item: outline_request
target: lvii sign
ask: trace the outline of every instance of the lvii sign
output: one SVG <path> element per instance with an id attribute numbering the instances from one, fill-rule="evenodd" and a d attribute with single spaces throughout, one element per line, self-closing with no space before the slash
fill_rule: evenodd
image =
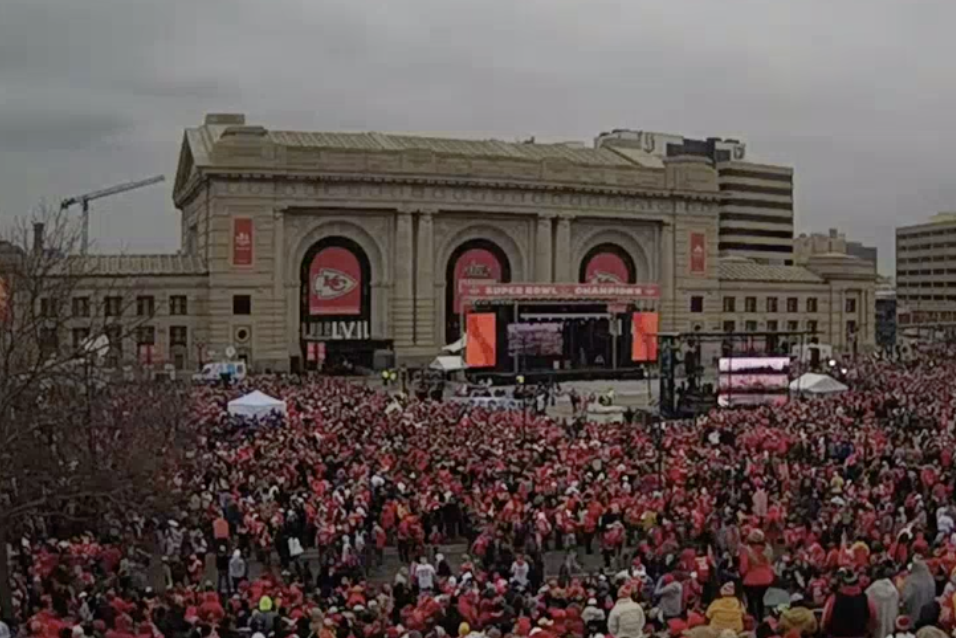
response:
<path id="1" fill-rule="evenodd" d="M 312 341 L 371 340 L 370 326 L 368 320 L 328 320 L 326 321 L 304 323 L 302 327 L 303 339 Z"/>

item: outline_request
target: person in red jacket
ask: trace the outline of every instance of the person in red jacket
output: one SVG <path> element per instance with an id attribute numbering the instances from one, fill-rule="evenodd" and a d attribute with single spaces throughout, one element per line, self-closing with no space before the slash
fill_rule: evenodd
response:
<path id="1" fill-rule="evenodd" d="M 740 572 L 747 599 L 748 611 L 759 623 L 764 617 L 763 595 L 775 579 L 771 561 L 771 552 L 765 541 L 764 533 L 758 529 L 754 529 L 749 533 L 746 544 L 740 550 Z"/>

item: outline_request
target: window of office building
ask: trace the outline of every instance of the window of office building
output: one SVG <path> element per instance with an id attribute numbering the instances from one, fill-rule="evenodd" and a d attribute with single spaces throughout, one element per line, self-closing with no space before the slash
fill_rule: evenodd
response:
<path id="1" fill-rule="evenodd" d="M 787 300 L 787 313 L 794 313 L 798 312 L 798 298 L 793 297 L 789 297 Z"/>
<path id="2" fill-rule="evenodd" d="M 169 299 L 170 315 L 177 316 L 184 316 L 188 314 L 188 308 L 187 297 L 184 295 L 172 295 Z"/>
<path id="3" fill-rule="evenodd" d="M 118 296 L 108 296 L 104 298 L 104 315 L 108 317 L 118 317 L 122 315 L 122 297 Z"/>
<path id="4" fill-rule="evenodd" d="M 690 300 L 690 312 L 695 313 L 703 313 L 703 296 L 692 296 Z"/>
<path id="5" fill-rule="evenodd" d="M 233 315 L 251 315 L 251 295 L 233 295 Z"/>
<path id="6" fill-rule="evenodd" d="M 735 297 L 723 297 L 723 312 L 735 312 L 736 308 Z"/>
<path id="7" fill-rule="evenodd" d="M 757 301 L 756 297 L 745 297 L 745 312 L 752 313 L 756 312 L 757 305 Z"/>
<path id="8" fill-rule="evenodd" d="M 770 313 L 774 313 L 778 312 L 778 298 L 774 297 L 768 297 L 766 300 L 766 312 Z"/>
<path id="9" fill-rule="evenodd" d="M 72 300 L 72 317 L 90 317 L 90 297 L 74 297 Z"/>
<path id="10" fill-rule="evenodd" d="M 847 298 L 846 301 L 846 313 L 856 313 L 856 298 Z"/>
<path id="11" fill-rule="evenodd" d="M 731 320 L 723 321 L 723 331 L 728 333 L 735 332 L 735 322 Z"/>
<path id="12" fill-rule="evenodd" d="M 806 302 L 807 312 L 810 313 L 818 313 L 818 302 L 817 298 L 808 298 Z"/>
<path id="13" fill-rule="evenodd" d="M 154 316 L 155 310 L 155 302 L 153 296 L 140 296 L 136 298 L 137 316 L 146 317 L 150 317 Z"/>

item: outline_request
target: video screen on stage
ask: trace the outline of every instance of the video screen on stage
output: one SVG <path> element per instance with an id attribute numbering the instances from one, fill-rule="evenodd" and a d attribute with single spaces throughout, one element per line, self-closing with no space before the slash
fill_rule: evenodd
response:
<path id="1" fill-rule="evenodd" d="M 508 325 L 508 352 L 510 356 L 520 355 L 525 356 L 560 356 L 563 351 L 563 338 L 562 323 L 514 323 Z"/>
<path id="2" fill-rule="evenodd" d="M 789 383 L 790 361 L 789 357 L 727 357 L 719 359 L 718 404 L 722 407 L 734 407 L 768 405 L 777 406 L 785 404 L 789 396 Z"/>

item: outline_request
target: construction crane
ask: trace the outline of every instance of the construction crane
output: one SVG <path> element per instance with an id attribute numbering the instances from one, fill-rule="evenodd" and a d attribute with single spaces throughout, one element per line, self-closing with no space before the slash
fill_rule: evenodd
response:
<path id="1" fill-rule="evenodd" d="M 76 204 L 80 204 L 82 212 L 81 254 L 87 254 L 89 241 L 89 205 L 91 201 L 137 189 L 165 181 L 164 175 L 158 175 L 147 179 L 125 183 L 78 196 L 65 199 L 60 203 L 60 210 L 63 211 Z"/>

